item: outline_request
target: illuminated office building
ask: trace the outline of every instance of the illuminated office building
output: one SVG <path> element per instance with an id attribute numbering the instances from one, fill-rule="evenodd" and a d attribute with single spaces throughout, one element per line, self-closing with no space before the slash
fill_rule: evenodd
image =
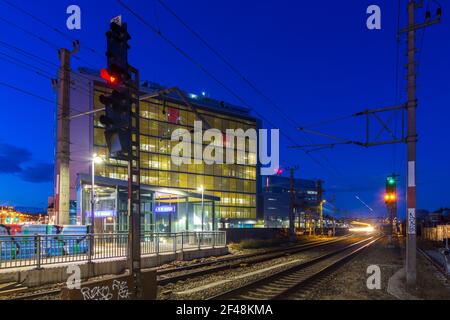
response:
<path id="1" fill-rule="evenodd" d="M 173 163 L 171 157 L 172 149 L 178 142 L 171 141 L 173 131 L 180 128 L 190 131 L 194 130 L 194 121 L 200 121 L 195 113 L 199 113 L 212 128 L 221 130 L 225 135 L 225 129 L 258 129 L 259 121 L 250 115 L 249 110 L 212 99 L 204 95 L 185 94 L 188 104 L 176 92 L 142 100 L 140 104 L 140 131 L 142 202 L 142 223 L 144 231 L 171 232 L 201 230 L 203 217 L 203 230 L 237 227 L 253 227 L 257 222 L 257 194 L 260 187 L 259 169 L 257 165 L 251 165 L 257 161 L 257 154 L 248 152 L 248 142 L 246 146 L 245 165 L 231 164 L 185 164 L 178 166 Z M 71 176 L 73 192 L 72 197 L 77 199 L 78 223 L 89 223 L 90 212 L 91 170 L 90 158 L 94 153 L 106 160 L 102 164 L 95 164 L 95 179 L 97 198 L 94 211 L 99 231 L 113 232 L 126 231 L 127 211 L 126 198 L 127 162 L 109 159 L 103 129 L 99 121 L 102 112 L 98 112 L 92 117 L 82 117 L 74 119 L 71 124 L 71 153 L 72 157 Z M 84 112 L 103 108 L 98 98 L 109 91 L 102 80 L 86 69 L 75 75 L 71 96 L 72 109 Z M 156 84 L 145 84 L 141 89 L 143 95 L 151 94 L 164 89 Z"/>
<path id="2" fill-rule="evenodd" d="M 259 195 L 259 208 L 263 214 L 266 228 L 289 228 L 289 214 L 291 206 L 291 182 L 289 177 L 275 176 L 270 176 L 263 179 L 262 191 Z M 302 179 L 294 179 L 294 188 L 295 198 L 294 214 L 296 226 L 300 227 L 304 227 L 305 219 L 305 213 L 308 212 L 317 215 L 319 204 L 322 200 L 320 196 L 319 185 L 318 181 Z"/>

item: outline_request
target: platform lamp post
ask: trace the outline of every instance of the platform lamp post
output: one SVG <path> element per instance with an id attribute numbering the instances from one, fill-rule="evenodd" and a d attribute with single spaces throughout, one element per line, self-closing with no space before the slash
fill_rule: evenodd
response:
<path id="1" fill-rule="evenodd" d="M 91 166 L 92 170 L 91 175 L 92 173 L 91 198 L 91 220 L 90 233 L 93 234 L 94 232 L 95 212 L 95 164 L 99 164 L 103 163 L 104 160 L 96 154 L 94 154 L 92 158 L 92 164 Z"/>
<path id="2" fill-rule="evenodd" d="M 326 200 L 322 200 L 320 203 L 320 221 L 321 235 L 324 235 L 324 227 L 323 210 L 323 205 L 327 202 Z"/>
<path id="3" fill-rule="evenodd" d="M 198 192 L 201 192 L 202 197 L 201 206 L 201 217 L 202 233 L 204 230 L 204 192 L 205 190 L 203 185 L 198 188 Z"/>

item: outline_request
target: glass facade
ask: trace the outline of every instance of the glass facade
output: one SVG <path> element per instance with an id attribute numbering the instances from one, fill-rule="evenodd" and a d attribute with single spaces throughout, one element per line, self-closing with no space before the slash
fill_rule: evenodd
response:
<path id="1" fill-rule="evenodd" d="M 202 185 L 206 194 L 222 199 L 216 205 L 215 211 L 219 223 L 219 227 L 223 227 L 232 220 L 256 220 L 257 212 L 257 203 L 256 199 L 258 174 L 256 162 L 257 154 L 249 151 L 249 142 L 245 146 L 246 156 L 242 160 L 244 164 L 216 164 L 212 165 L 202 164 L 189 164 L 175 165 L 171 160 L 172 148 L 180 142 L 171 142 L 172 132 L 177 129 L 186 129 L 191 132 L 194 128 L 194 121 L 199 121 L 194 112 L 189 106 L 172 98 L 153 98 L 141 102 L 140 109 L 141 183 L 152 187 L 171 188 L 196 193 Z M 94 152 L 106 160 L 102 165 L 96 165 L 96 176 L 122 180 L 127 180 L 127 163 L 108 158 L 104 130 L 99 121 L 102 112 L 95 114 L 94 123 Z M 220 130 L 225 135 L 226 129 L 257 129 L 257 121 L 247 116 L 233 115 L 225 110 L 222 114 L 217 107 L 213 109 L 196 104 L 197 110 L 209 124 L 212 128 Z M 99 109 L 103 107 L 99 100 L 101 94 L 107 93 L 102 84 L 96 82 L 94 94 L 94 108 Z"/>
<path id="2" fill-rule="evenodd" d="M 207 197 L 202 200 L 201 194 L 176 194 L 166 191 L 162 192 L 144 187 L 141 193 L 141 232 L 146 233 L 150 232 L 161 233 L 172 233 L 188 231 L 209 231 L 216 230 L 217 222 L 215 211 L 215 201 Z M 128 229 L 127 188 L 122 185 L 114 185 L 114 181 L 108 183 L 102 182 L 96 184 L 96 200 L 94 209 L 95 233 L 125 233 Z M 84 225 L 92 225 L 91 202 L 91 181 L 80 181 L 78 188 L 79 217 Z"/>
<path id="3" fill-rule="evenodd" d="M 263 192 L 259 195 L 260 199 L 260 207 L 264 214 L 265 226 L 269 228 L 289 228 L 289 216 L 291 201 L 290 184 L 290 178 L 286 177 L 272 176 L 264 178 Z M 295 179 L 294 182 L 295 200 L 297 207 L 293 209 L 296 219 L 296 223 L 300 228 L 305 226 L 300 224 L 306 221 L 305 215 L 317 215 L 320 202 L 319 183 L 313 180 Z"/>

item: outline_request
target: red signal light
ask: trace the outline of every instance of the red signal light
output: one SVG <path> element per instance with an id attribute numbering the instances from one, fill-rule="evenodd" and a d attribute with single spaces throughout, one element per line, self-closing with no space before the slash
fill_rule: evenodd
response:
<path id="1" fill-rule="evenodd" d="M 113 85 L 113 86 L 118 84 L 119 80 L 119 78 L 113 74 L 112 74 L 106 69 L 101 69 L 100 74 L 100 75 L 109 85 Z"/>
<path id="2" fill-rule="evenodd" d="M 274 170 L 275 174 L 278 174 L 276 175 L 281 176 L 283 174 L 284 170 L 280 167 L 279 168 L 275 168 Z"/>

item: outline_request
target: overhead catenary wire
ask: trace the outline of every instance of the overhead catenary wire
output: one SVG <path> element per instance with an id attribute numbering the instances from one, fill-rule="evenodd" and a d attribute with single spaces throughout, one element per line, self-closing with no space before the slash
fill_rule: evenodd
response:
<path id="1" fill-rule="evenodd" d="M 46 74 L 45 77 L 53 79 L 57 72 L 59 70 L 60 66 L 54 62 L 36 55 L 27 50 L 11 44 L 0 40 L 0 46 L 1 46 L 28 58 L 39 63 L 47 68 L 52 67 L 51 71 L 45 71 L 38 67 L 24 62 L 21 64 L 26 64 L 29 68 L 33 69 L 33 68 L 40 69 L 37 73 L 41 75 L 42 72 Z M 84 83 L 78 81 L 74 84 L 71 84 L 72 89 L 81 92 L 86 95 L 91 95 L 91 88 Z M 92 81 L 92 78 L 77 71 L 70 70 L 72 76 L 76 77 L 79 79 L 84 79 L 88 81 Z M 14 60 L 18 60 L 18 58 L 13 58 Z"/>
<path id="2" fill-rule="evenodd" d="M 57 44 L 52 42 L 37 34 L 20 26 L 15 23 L 8 20 L 2 17 L 0 17 L 0 21 L 1 21 L 21 31 L 29 36 L 34 38 L 44 43 L 51 48 L 57 50 L 61 49 L 60 48 Z M 73 58 L 95 68 L 95 66 L 88 61 L 82 58 L 75 55 L 74 54 Z"/>
<path id="3" fill-rule="evenodd" d="M 68 33 L 64 32 L 60 29 L 48 23 L 48 22 L 27 10 L 17 5 L 17 4 L 7 0 L 0 0 L 2 2 L 30 17 L 39 23 L 45 26 L 63 37 L 73 42 L 75 39 L 67 34 Z M 91 47 L 87 46 L 83 44 L 83 48 L 84 47 L 93 53 L 100 55 L 101 55 L 97 50 Z"/>
<path id="4" fill-rule="evenodd" d="M 249 104 L 233 90 L 222 81 L 213 74 L 205 67 L 199 62 L 178 46 L 160 30 L 151 24 L 123 1 L 121 0 L 117 0 L 118 3 L 145 26 L 154 33 L 167 43 L 180 54 L 197 67 L 205 74 L 212 79 L 222 87 L 230 94 L 240 102 L 241 104 L 249 109 L 253 110 L 253 112 L 263 120 L 267 122 L 272 128 L 277 128 L 272 121 L 268 119 L 259 112 L 253 108 L 249 106 Z M 329 172 L 333 175 L 336 175 L 332 172 L 331 172 L 329 167 L 323 165 L 318 159 L 314 158 L 311 154 L 307 154 L 308 157 L 318 165 L 323 168 Z M 285 131 L 280 131 L 282 135 L 295 144 L 295 140 L 284 132 Z"/>
<path id="5" fill-rule="evenodd" d="M 36 67 L 11 56 L 0 51 L 0 59 L 1 59 L 15 65 L 32 72 L 49 80 L 52 80 L 53 78 L 51 74 L 44 70 Z"/>
<path id="6" fill-rule="evenodd" d="M 52 105 L 61 106 L 61 105 L 53 100 L 40 95 L 27 90 L 11 84 L 6 82 L 0 81 L 0 86 L 6 87 L 26 95 L 30 96 L 48 103 L 51 103 Z M 71 107 L 71 110 L 77 112 L 82 112 L 77 108 Z"/>
<path id="7" fill-rule="evenodd" d="M 396 42 L 395 75 L 395 104 L 398 104 L 400 99 L 400 47 L 401 41 L 400 37 L 401 21 L 401 0 L 397 0 L 397 21 Z M 397 158 L 398 146 L 396 143 L 393 147 L 393 167 L 396 172 L 397 170 Z M 398 131 L 398 113 L 402 117 L 404 116 L 403 111 L 395 111 L 394 133 L 397 135 Z"/>
<path id="8" fill-rule="evenodd" d="M 40 68 L 27 63 L 8 54 L 4 53 L 0 51 L 0 59 L 15 65 L 25 70 L 29 71 L 38 75 L 48 80 L 52 81 L 54 80 L 54 76 L 50 72 Z M 90 92 L 85 89 L 87 88 L 79 83 L 77 83 L 81 86 L 78 88 L 72 85 L 71 88 L 76 91 L 81 92 L 79 93 L 90 95 Z"/>
<path id="9" fill-rule="evenodd" d="M 260 89 L 251 81 L 236 67 L 218 50 L 215 48 L 207 41 L 197 32 L 191 27 L 172 9 L 162 0 L 157 0 L 163 8 L 169 12 L 178 21 L 191 33 L 201 42 L 230 69 L 243 81 L 253 90 L 270 104 L 284 120 L 292 124 L 295 129 L 299 128 L 299 124 L 297 123 L 280 108 L 277 103 Z M 328 157 L 321 153 L 319 153 L 322 158 L 337 172 L 339 171 L 333 166 L 335 165 L 328 159 Z M 310 142 L 312 142 L 310 138 L 303 132 L 305 134 L 305 138 Z M 308 152 L 304 153 L 310 156 Z"/>
<path id="10" fill-rule="evenodd" d="M 34 32 L 20 26 L 15 23 L 8 20 L 2 17 L 0 17 L 0 21 L 1 21 L 21 31 L 29 36 L 34 38 L 42 42 L 53 49 L 59 50 L 61 47 L 55 43 L 48 40 Z M 96 68 L 95 66 L 88 61 L 82 58 L 75 55 L 74 54 L 73 58 L 82 62 L 92 67 Z"/>
<path id="11" fill-rule="evenodd" d="M 33 60 L 41 64 L 50 66 L 59 69 L 60 65 L 47 59 L 41 57 L 34 54 L 29 51 L 11 44 L 0 40 L 0 46 L 2 46 L 18 53 L 32 59 Z M 77 71 L 71 70 L 71 74 L 74 76 L 88 80 L 93 80 L 88 76 L 83 74 Z"/>
<path id="12" fill-rule="evenodd" d="M 26 29 L 0 16 L 0 21 L 1 21 L 17 29 L 22 31 L 24 33 L 44 43 L 53 49 L 59 49 L 59 46 L 54 43 L 50 41 L 49 41 L 41 36 L 37 35 L 37 34 Z"/>
<path id="13" fill-rule="evenodd" d="M 72 38 L 60 30 L 61 29 L 56 28 L 40 18 L 32 14 L 28 11 L 14 4 L 9 1 L 4 0 L 0 0 L 34 19 L 36 21 L 42 24 L 61 35 L 68 39 L 73 40 Z M 57 45 L 30 31 L 24 28 L 23 28 L 12 22 L 0 17 L 0 20 L 24 32 L 30 36 L 34 37 L 52 47 L 58 49 Z M 246 105 L 245 101 L 244 101 L 231 90 L 222 83 L 222 86 L 225 88 L 237 98 Z M 217 82 L 221 83 L 221 81 L 215 77 L 199 64 L 197 62 L 197 67 L 202 67 L 203 71 L 207 73 L 214 78 Z M 322 167 L 322 164 L 308 154 L 308 156 L 314 160 L 318 164 Z M 153 29 L 152 31 L 156 32 L 157 34 L 162 35 L 160 30 Z M 81 61 L 86 61 L 79 57 L 74 56 L 74 58 Z M 97 53 L 96 50 L 91 48 L 91 51 Z M 87 65 L 91 65 L 88 61 Z M 276 127 L 272 123 L 271 126 Z M 269 123 L 271 121 L 265 120 Z M 187 55 L 186 58 L 190 58 Z M 259 114 L 262 119 L 263 117 Z M 166 41 L 170 39 L 166 39 Z"/>
<path id="14" fill-rule="evenodd" d="M 31 59 L 41 64 L 46 65 L 53 67 L 60 67 L 55 63 L 42 57 L 23 49 L 16 46 L 0 40 L 0 45 L 10 50 L 14 51 Z"/>

